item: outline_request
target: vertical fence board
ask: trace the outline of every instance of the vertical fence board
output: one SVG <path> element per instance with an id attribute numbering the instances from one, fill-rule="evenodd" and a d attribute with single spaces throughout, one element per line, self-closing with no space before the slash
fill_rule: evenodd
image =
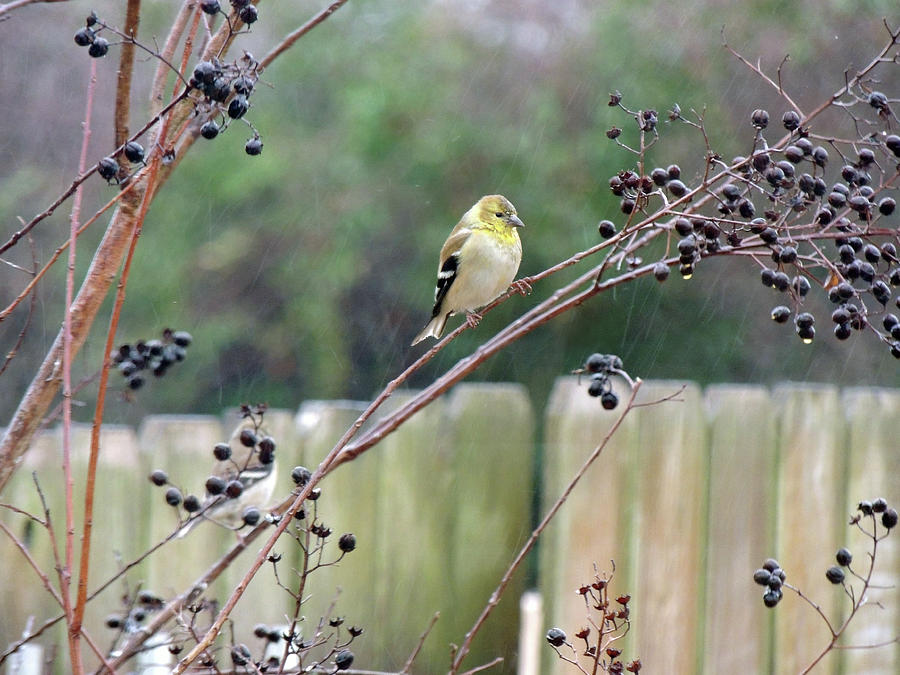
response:
<path id="1" fill-rule="evenodd" d="M 626 592 L 631 581 L 633 561 L 630 549 L 630 525 L 634 503 L 631 497 L 631 483 L 637 432 L 636 415 L 629 415 L 575 489 L 545 533 L 540 544 L 540 580 L 545 602 L 546 627 L 559 626 L 576 642 L 573 634 L 588 623 L 584 599 L 574 592 L 582 585 L 593 581 L 595 566 L 601 572 L 609 572 L 613 560 L 617 569 L 612 586 L 615 595 Z M 619 410 L 605 411 L 598 400 L 587 395 L 587 380 L 578 381 L 574 376 L 557 379 L 548 404 L 542 473 L 543 493 L 540 517 L 544 516 L 618 417 Z M 572 667 L 559 659 L 548 646 L 544 649 L 545 672 L 568 673 Z M 632 649 L 630 637 L 618 643 L 627 653 Z"/>
<path id="2" fill-rule="evenodd" d="M 61 613 L 60 607 L 44 588 L 42 583 L 24 557 L 3 534 L 0 545 L 3 572 L 0 576 L 0 645 L 4 650 L 7 645 L 21 637 L 30 616 L 35 617 L 32 630 L 40 626 L 45 620 Z M 37 435 L 18 469 L 11 479 L 2 496 L 2 501 L 22 509 L 43 520 L 44 512 L 31 474 L 36 473 L 50 510 L 51 519 L 59 542 L 66 526 L 62 483 L 60 435 L 54 430 L 47 430 Z M 42 571 L 47 575 L 52 586 L 58 590 L 58 576 L 55 572 L 50 539 L 46 530 L 38 524 L 28 525 L 29 520 L 6 509 L 0 509 L 0 519 L 25 546 Z M 35 642 L 49 651 L 52 647 L 65 648 L 64 625 L 60 623 Z"/>
<path id="3" fill-rule="evenodd" d="M 892 508 L 900 508 L 900 391 L 892 390 L 855 388 L 844 391 L 842 402 L 847 419 L 849 450 L 848 490 L 845 508 L 847 514 L 855 513 L 859 500 L 884 497 Z M 900 532 L 894 531 L 877 547 L 875 572 L 872 583 L 883 587 L 869 592 L 870 602 L 882 601 L 883 607 L 872 605 L 863 608 L 853 621 L 842 643 L 849 645 L 884 644 L 900 635 L 900 540 Z M 855 649 L 842 652 L 845 662 L 844 672 L 872 675 L 892 675 L 900 670 L 900 645 L 895 643 L 875 649 Z M 843 524 L 843 543 L 854 555 L 853 569 L 862 574 L 869 570 L 866 552 L 871 550 L 871 541 L 855 529 L 848 526 L 845 518 Z"/>
<path id="4" fill-rule="evenodd" d="M 463 384 L 454 389 L 449 399 L 447 431 L 453 447 L 452 509 L 444 516 L 454 524 L 451 545 L 451 583 L 456 600 L 443 614 L 447 640 L 458 644 L 482 610 L 506 569 L 530 534 L 530 507 L 532 494 L 533 442 L 533 413 L 525 388 L 510 384 Z M 515 673 L 515 652 L 518 621 L 518 600 L 524 589 L 525 568 L 520 568 L 507 589 L 503 598 L 478 635 L 467 658 L 469 668 L 502 656 L 505 662 L 496 672 Z"/>
<path id="5" fill-rule="evenodd" d="M 375 448 L 368 452 L 378 454 L 381 467 L 378 477 L 376 520 L 373 540 L 376 544 L 376 578 L 371 599 L 375 609 L 376 620 L 368 637 L 376 644 L 383 669 L 400 669 L 435 612 L 453 606 L 454 597 L 449 583 L 452 527 L 449 516 L 458 507 L 453 493 L 452 448 L 446 439 L 446 399 L 440 398 L 408 420 L 398 431 L 388 436 Z M 417 660 L 417 672 L 441 672 L 448 664 L 447 630 L 439 623 Z M 404 403 L 413 394 L 403 393 L 394 396 L 388 403 L 389 409 Z"/>
<path id="6" fill-rule="evenodd" d="M 320 569 L 309 577 L 308 600 L 301 610 L 308 624 L 313 624 L 329 611 L 331 604 L 336 601 L 333 614 L 345 617 L 345 628 L 356 625 L 366 632 L 352 644 L 359 664 L 371 664 L 377 655 L 377 641 L 384 638 L 377 629 L 373 593 L 375 582 L 375 558 L 379 543 L 375 535 L 376 499 L 380 466 L 377 449 L 373 449 L 351 462 L 342 466 L 320 483 L 322 495 L 314 507 L 310 501 L 304 506 L 311 515 L 310 507 L 317 509 L 320 520 L 334 530 L 327 544 L 327 560 L 333 560 L 339 553 L 338 540 L 342 533 L 354 533 L 357 537 L 357 549 L 345 556 L 338 566 Z M 364 403 L 345 401 L 308 401 L 301 406 L 294 420 L 302 453 L 292 465 L 303 465 L 313 471 L 336 442 L 353 423 L 365 407 Z M 300 560 L 300 548 L 284 539 L 278 546 L 287 551 L 289 546 L 294 549 L 288 563 L 296 568 Z M 283 563 L 279 568 L 289 575 L 292 587 L 296 590 L 296 578 Z M 313 625 L 301 626 L 305 634 L 310 635 Z"/>
<path id="7" fill-rule="evenodd" d="M 763 387 L 721 385 L 708 388 L 706 392 L 706 409 L 709 426 L 710 456 L 710 490 L 708 514 L 706 632 L 703 673 L 762 673 L 768 669 L 768 628 L 772 613 L 761 602 L 761 589 L 752 582 L 751 575 L 772 552 L 774 544 L 774 517 L 776 461 L 775 444 L 775 419 L 770 393 Z"/>
<path id="8" fill-rule="evenodd" d="M 702 636 L 700 605 L 703 582 L 703 561 L 707 484 L 707 458 L 700 392 L 696 385 L 688 385 L 676 400 L 636 410 L 638 437 L 635 493 L 633 497 L 637 505 L 635 532 L 637 577 L 631 589 L 633 618 L 638 643 L 635 652 L 650 672 L 687 673 L 697 669 L 698 642 Z M 674 382 L 647 382 L 641 389 L 640 402 L 650 402 L 676 393 L 681 385 Z"/>
<path id="9" fill-rule="evenodd" d="M 829 566 L 838 547 L 838 534 L 844 526 L 844 454 L 842 450 L 841 419 L 837 388 L 828 386 L 786 384 L 775 388 L 774 399 L 781 416 L 778 440 L 780 457 L 777 517 L 777 558 L 787 575 L 787 581 L 815 600 L 829 617 L 835 617 L 841 590 L 825 581 L 824 571 Z M 822 620 L 812 608 L 790 591 L 785 590 L 785 597 L 776 609 L 775 649 L 778 672 L 798 673 L 828 644 L 830 633 Z M 820 673 L 838 672 L 839 659 L 833 654 L 817 667 Z"/>
<path id="10" fill-rule="evenodd" d="M 164 499 L 165 487 L 155 487 L 146 479 L 149 472 L 158 468 L 165 470 L 171 483 L 179 487 L 185 495 L 193 493 L 202 499 L 205 495 L 205 482 L 215 462 L 212 451 L 216 443 L 230 440 L 217 417 L 209 416 L 152 415 L 145 418 L 138 431 L 139 443 L 147 469 L 143 477 L 145 488 L 142 492 L 146 497 L 145 507 L 150 518 L 147 530 L 139 534 L 145 549 L 170 535 L 176 527 L 178 522 L 173 508 L 168 506 Z M 186 537 L 172 541 L 148 560 L 144 586 L 168 598 L 182 592 L 234 541 L 234 535 L 211 523 L 201 523 Z M 219 580 L 205 592 L 206 597 L 222 599 L 228 589 L 223 580 Z"/>
<path id="11" fill-rule="evenodd" d="M 252 644 L 252 629 L 256 624 L 279 625 L 284 624 L 284 615 L 292 610 L 293 602 L 286 592 L 276 585 L 270 565 L 265 565 L 249 584 L 233 615 L 234 633 L 237 641 Z M 298 463 L 300 449 L 294 422 L 294 412 L 286 410 L 270 409 L 265 412 L 262 429 L 275 440 L 276 446 L 275 456 L 276 484 L 269 504 L 258 504 L 262 513 L 266 514 L 266 508 L 289 493 L 293 486 L 290 476 L 291 468 Z M 229 594 L 246 573 L 269 533 L 265 532 L 222 574 L 221 587 Z M 238 409 L 226 411 L 222 418 L 223 441 L 230 440 L 234 430 L 242 420 Z M 223 547 L 228 547 L 234 543 L 235 535 L 211 524 L 205 524 L 201 527 L 214 529 Z M 208 474 L 208 468 L 201 464 L 195 477 L 202 485 Z M 287 543 L 287 538 L 275 546 L 274 550 L 284 553 Z M 284 565 L 281 571 L 287 571 L 290 565 Z"/>

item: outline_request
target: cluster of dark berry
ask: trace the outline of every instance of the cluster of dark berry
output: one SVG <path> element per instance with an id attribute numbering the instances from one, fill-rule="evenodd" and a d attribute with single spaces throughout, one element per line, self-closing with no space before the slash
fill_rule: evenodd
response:
<path id="1" fill-rule="evenodd" d="M 154 470 L 149 477 L 153 484 L 160 487 L 170 485 L 164 495 L 166 503 L 174 508 L 183 507 L 189 521 L 209 517 L 221 523 L 234 524 L 236 529 L 256 526 L 264 516 L 256 505 L 244 506 L 235 501 L 252 485 L 267 478 L 271 473 L 275 457 L 276 444 L 272 437 L 260 431 L 266 406 L 262 405 L 251 408 L 244 404 L 242 411 L 245 421 L 236 436 L 237 442 L 250 450 L 239 462 L 232 457 L 232 446 L 225 442 L 217 443 L 213 449 L 213 456 L 222 468 L 208 477 L 205 483 L 206 498 L 202 500 L 195 494 L 184 494 L 183 490 L 171 484 L 167 473 L 160 469 Z"/>
<path id="2" fill-rule="evenodd" d="M 109 48 L 109 43 L 107 39 L 98 34 L 105 26 L 100 23 L 97 14 L 92 11 L 85 21 L 85 27 L 76 32 L 74 36 L 74 40 L 77 45 L 81 47 L 88 47 L 88 52 L 91 57 L 98 58 L 105 56 Z"/>
<path id="3" fill-rule="evenodd" d="M 163 331 L 161 339 L 139 340 L 134 345 L 127 343 L 120 346 L 111 354 L 111 359 L 125 379 L 130 390 L 137 390 L 146 383 L 142 371 L 149 370 L 157 377 L 162 377 L 171 365 L 184 360 L 187 348 L 192 343 L 192 336 L 187 331 L 173 331 L 167 328 Z"/>
<path id="4" fill-rule="evenodd" d="M 766 588 L 763 596 L 763 600 L 766 607 L 772 608 L 776 606 L 783 596 L 782 589 L 786 576 L 784 571 L 776 560 L 770 558 L 765 561 L 762 567 L 754 572 L 753 578 L 754 582 Z"/>
<path id="5" fill-rule="evenodd" d="M 122 598 L 126 606 L 123 612 L 107 615 L 105 622 L 106 627 L 126 634 L 137 633 L 150 612 L 161 609 L 165 604 L 165 600 L 152 591 L 144 589 L 138 592 L 136 596 Z"/>
<path id="6" fill-rule="evenodd" d="M 237 63 L 224 63 L 217 60 L 209 61 L 202 61 L 196 65 L 189 83 L 204 96 L 201 100 L 196 101 L 195 113 L 210 118 L 200 128 L 200 135 L 210 141 L 226 130 L 233 120 L 243 120 L 253 131 L 253 136 L 245 145 L 245 152 L 250 155 L 260 155 L 263 146 L 259 134 L 244 117 L 250 107 L 249 98 L 258 80 L 257 68 L 258 64 L 248 52 Z M 219 121 L 211 118 L 214 116 L 221 116 Z M 255 5 L 247 6 L 255 10 Z"/>
<path id="7" fill-rule="evenodd" d="M 230 0 L 231 7 L 237 14 L 241 22 L 248 25 L 258 21 L 258 10 L 256 6 L 251 3 L 251 0 Z M 200 5 L 203 12 L 210 15 L 221 13 L 228 15 L 222 11 L 220 0 L 201 0 Z"/>
<path id="8" fill-rule="evenodd" d="M 896 509 L 888 505 L 887 501 L 883 498 L 878 498 L 871 501 L 863 501 L 858 504 L 858 510 L 862 516 L 857 516 L 853 523 L 858 522 L 859 517 L 866 516 L 873 518 L 873 521 L 880 514 L 882 525 L 888 530 L 894 529 L 898 522 L 898 513 Z"/>
<path id="9" fill-rule="evenodd" d="M 653 217 L 647 207 L 653 195 L 664 201 L 659 215 L 670 213 L 670 199 L 680 200 L 679 212 L 663 227 L 678 234 L 677 249 L 682 277 L 690 279 L 699 260 L 711 254 L 763 249 L 775 264 L 762 266 L 761 283 L 789 296 L 788 300 L 771 311 L 774 321 L 785 324 L 792 318 L 798 336 L 808 344 L 816 337 L 815 318 L 810 312 L 798 309 L 814 285 L 820 287 L 837 307 L 832 316 L 835 336 L 844 341 L 856 330 L 872 329 L 896 357 L 900 359 L 900 320 L 885 309 L 893 299 L 900 308 L 900 259 L 897 254 L 897 229 L 881 221 L 895 213 L 896 199 L 884 193 L 900 167 L 900 136 L 892 133 L 869 133 L 852 142 L 816 136 L 795 111 L 784 112 L 780 123 L 786 138 L 770 148 L 764 135 L 770 121 L 769 112 L 759 109 L 750 114 L 755 137 L 751 154 L 734 158 L 730 164 L 710 154 L 710 171 L 696 187 L 687 186 L 677 165 L 652 168 L 646 175 L 627 169 L 609 179 L 610 190 L 621 199 L 620 207 L 630 224 L 636 211 Z M 877 91 L 860 91 L 846 108 L 857 106 L 876 113 L 879 122 L 889 123 L 894 118 L 888 97 Z M 836 180 L 827 181 L 831 153 L 839 156 L 840 170 Z M 603 238 L 615 237 L 616 225 L 606 219 L 598 225 Z M 652 268 L 658 281 L 668 278 L 668 262 L 662 261 Z M 617 140 L 622 131 L 614 127 L 606 135 Z M 610 105 L 621 105 L 621 93 L 611 97 Z M 860 129 L 864 118 L 858 111 L 852 113 Z M 716 214 L 700 214 L 707 204 L 715 208 Z M 683 119 L 677 109 L 669 119 Z M 881 327 L 872 324 L 879 315 Z"/>
<path id="10" fill-rule="evenodd" d="M 605 410 L 612 410 L 617 406 L 619 401 L 618 396 L 612 391 L 611 376 L 621 372 L 623 367 L 622 360 L 617 356 L 611 354 L 607 355 L 596 353 L 589 356 L 582 367 L 572 372 L 576 374 L 590 373 L 590 383 L 588 389 L 588 394 L 593 397 L 600 397 L 601 404 Z"/>

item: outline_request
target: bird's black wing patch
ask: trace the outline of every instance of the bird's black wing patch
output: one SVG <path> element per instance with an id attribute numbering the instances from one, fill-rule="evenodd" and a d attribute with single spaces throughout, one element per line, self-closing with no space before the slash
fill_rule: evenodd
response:
<path id="1" fill-rule="evenodd" d="M 435 302 L 432 314 L 432 317 L 438 316 L 441 312 L 441 305 L 457 274 L 459 259 L 459 254 L 457 253 L 448 257 L 442 266 L 438 274 L 437 282 L 435 292 Z"/>

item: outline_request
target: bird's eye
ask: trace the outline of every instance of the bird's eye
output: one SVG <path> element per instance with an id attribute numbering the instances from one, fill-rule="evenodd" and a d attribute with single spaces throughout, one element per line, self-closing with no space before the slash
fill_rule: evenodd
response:
<path id="1" fill-rule="evenodd" d="M 502 218 L 504 214 L 501 212 L 496 212 L 495 215 L 498 218 Z"/>

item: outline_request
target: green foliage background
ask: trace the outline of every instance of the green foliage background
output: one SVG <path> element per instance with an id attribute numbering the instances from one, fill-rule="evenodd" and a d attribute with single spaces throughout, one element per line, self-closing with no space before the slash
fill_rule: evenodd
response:
<path id="1" fill-rule="evenodd" d="M 186 362 L 139 394 L 137 405 L 114 405 L 110 419 L 134 420 L 151 411 L 203 412 L 254 400 L 291 408 L 308 398 L 367 398 L 423 350 L 407 346 L 429 314 L 437 251 L 456 219 L 482 194 L 501 192 L 513 200 L 525 222 L 523 274 L 534 273 L 597 241 L 596 222 L 619 218 L 618 203 L 606 187 L 608 178 L 634 160 L 604 136 L 612 124 L 625 128 L 624 141 L 636 137 L 627 117 L 606 104 L 610 90 L 620 90 L 628 107 L 703 111 L 713 147 L 725 157 L 745 152 L 752 139 L 748 113 L 765 106 L 777 120 L 785 108 L 773 91 L 721 48 L 722 25 L 732 46 L 773 72 L 786 53 L 785 84 L 808 110 L 841 85 L 846 66 L 868 62 L 886 36 L 880 16 L 898 16 L 893 2 L 773 2 L 621 3 L 512 1 L 402 3 L 353 0 L 266 71 L 249 116 L 266 143 L 260 158 L 244 156 L 245 130 L 236 124 L 215 142 L 199 141 L 152 206 L 130 281 L 119 341 L 151 337 L 167 326 L 189 330 L 196 337 Z M 752 267 L 733 259 L 701 264 L 693 280 L 640 281 L 599 298 L 531 335 L 483 368 L 473 377 L 525 382 L 540 405 L 555 377 L 577 366 L 590 351 L 617 352 L 635 376 L 712 381 L 816 380 L 899 385 L 897 363 L 867 335 L 836 345 L 820 304 L 821 337 L 809 348 L 768 318 L 773 293 L 759 285 Z M 0 221 L 8 233 L 43 207 L 74 176 L 89 58 L 70 41 L 90 5 L 75 1 L 64 6 L 34 6 L 2 24 L 0 119 L 8 161 L 1 167 Z M 61 320 L 62 267 L 42 288 L 36 319 L 18 359 L 3 377 L 0 419 L 7 420 Z M 512 299 L 443 353 L 414 383 L 419 386 L 582 268 L 538 284 L 532 297 Z M 321 7 L 316 2 L 261 3 L 259 23 L 237 43 L 260 56 L 284 33 Z M 705 146 L 695 130 L 663 123 L 653 160 L 662 166 L 676 161 L 689 179 L 702 167 Z M 109 120 L 116 54 L 100 63 L 100 102 L 91 162 L 111 148 Z M 38 228 L 37 258 L 44 261 L 65 236 L 64 213 Z M 173 8 L 162 2 L 145 5 L 142 35 L 163 35 Z M 80 374 L 91 374 L 99 364 L 105 316 L 79 361 Z M 25 317 L 21 310 L 2 327 L 0 348 L 10 349 Z M 0 296 L 5 305 L 21 286 L 21 276 L 4 268 Z M 94 206 L 114 190 L 93 182 L 85 203 Z M 79 244 L 79 270 L 85 269 L 96 231 Z M 118 4 L 94 8 L 112 23 L 121 21 Z M 135 94 L 135 122 L 146 115 L 143 91 Z M 39 25 L 46 41 L 34 43 L 26 29 Z M 11 259 L 26 265 L 31 255 L 21 245 Z M 137 80 L 144 85 L 154 64 L 143 63 Z M 836 134 L 846 121 L 834 118 Z"/>

